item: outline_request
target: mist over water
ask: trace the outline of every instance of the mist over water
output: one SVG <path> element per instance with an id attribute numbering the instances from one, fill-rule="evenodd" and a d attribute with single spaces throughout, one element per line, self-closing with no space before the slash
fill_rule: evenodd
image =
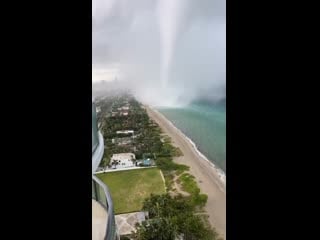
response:
<path id="1" fill-rule="evenodd" d="M 184 106 L 195 100 L 218 101 L 225 98 L 225 46 L 226 42 L 225 29 L 225 0 L 115 0 L 93 0 L 93 19 L 92 28 L 93 52 L 92 77 L 94 83 L 102 80 L 111 81 L 117 78 L 117 86 L 130 89 L 137 97 L 142 102 L 157 106 Z"/>

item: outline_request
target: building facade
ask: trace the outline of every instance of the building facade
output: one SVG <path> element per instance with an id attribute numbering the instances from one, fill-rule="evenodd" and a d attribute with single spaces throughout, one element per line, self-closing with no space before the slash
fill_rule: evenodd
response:
<path id="1" fill-rule="evenodd" d="M 107 186 L 99 179 L 93 174 L 97 169 L 102 159 L 104 151 L 104 144 L 103 137 L 98 128 L 97 121 L 96 112 L 96 108 L 94 102 L 92 104 L 92 240 L 120 240 L 115 221 L 113 204 L 111 196 Z"/>

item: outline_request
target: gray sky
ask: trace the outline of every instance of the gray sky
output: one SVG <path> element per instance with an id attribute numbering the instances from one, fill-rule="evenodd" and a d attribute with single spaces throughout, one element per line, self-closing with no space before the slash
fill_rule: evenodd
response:
<path id="1" fill-rule="evenodd" d="M 154 105 L 171 105 L 190 102 L 195 99 L 203 98 L 208 99 L 217 99 L 225 97 L 226 53 L 226 37 L 225 0 L 93 0 L 92 25 L 93 30 L 92 35 L 93 44 L 92 81 L 109 80 L 117 79 L 125 84 L 142 100 Z"/>

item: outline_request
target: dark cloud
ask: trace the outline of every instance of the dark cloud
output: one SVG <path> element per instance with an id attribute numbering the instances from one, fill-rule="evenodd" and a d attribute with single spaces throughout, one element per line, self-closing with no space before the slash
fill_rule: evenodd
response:
<path id="1" fill-rule="evenodd" d="M 225 70 L 226 52 L 225 47 L 226 43 L 225 28 L 225 0 L 113 0 L 93 0 L 93 47 L 93 80 L 106 79 L 114 79 L 113 73 L 143 100 L 157 105 L 184 103 L 200 98 L 216 100 L 225 97 Z M 169 60 L 167 75 L 167 84 L 163 86 L 163 78 L 165 55 Z M 176 2 L 176 10 L 170 10 Z M 168 50 L 171 45 L 172 49 Z"/>

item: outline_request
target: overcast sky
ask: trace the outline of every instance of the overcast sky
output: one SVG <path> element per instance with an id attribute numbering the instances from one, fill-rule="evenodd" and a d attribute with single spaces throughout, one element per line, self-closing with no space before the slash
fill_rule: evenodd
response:
<path id="1" fill-rule="evenodd" d="M 92 71 L 92 82 L 117 79 L 122 81 L 142 99 L 148 102 L 160 105 L 166 100 L 169 104 L 180 101 L 187 102 L 200 98 L 215 99 L 225 97 L 226 61 L 226 33 L 225 0 L 93 0 L 92 25 L 93 54 Z"/>

